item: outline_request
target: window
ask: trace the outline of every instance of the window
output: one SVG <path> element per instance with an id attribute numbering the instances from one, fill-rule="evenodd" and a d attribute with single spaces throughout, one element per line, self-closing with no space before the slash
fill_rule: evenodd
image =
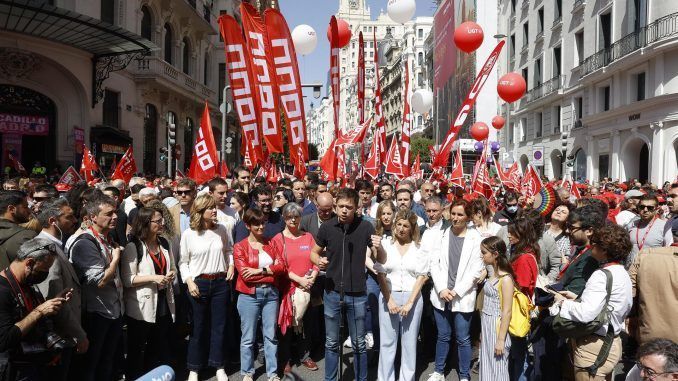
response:
<path id="1" fill-rule="evenodd" d="M 515 40 L 516 42 L 515 34 L 511 34 L 509 42 L 510 46 L 510 57 L 512 60 L 515 56 Z"/>
<path id="2" fill-rule="evenodd" d="M 608 13 L 600 15 L 600 32 L 599 45 L 600 49 L 606 49 L 610 47 L 611 43 L 612 34 L 611 23 L 611 13 Z"/>
<path id="3" fill-rule="evenodd" d="M 635 77 L 636 101 L 641 101 L 645 99 L 645 91 L 646 93 L 645 86 L 645 80 L 646 76 L 644 71 L 633 76 Z"/>
<path id="4" fill-rule="evenodd" d="M 529 39 L 529 23 L 527 22 L 523 24 L 523 45 L 522 43 L 523 48 L 527 47 Z"/>
<path id="5" fill-rule="evenodd" d="M 369 53 L 369 57 L 373 58 L 374 56 L 374 52 L 370 51 Z"/>
<path id="6" fill-rule="evenodd" d="M 374 46 L 374 41 L 370 41 L 369 44 L 369 48 L 373 48 Z"/>
<path id="7" fill-rule="evenodd" d="M 516 10 L 516 0 L 511 0 L 511 11 L 512 15 L 514 15 Z"/>
<path id="8" fill-rule="evenodd" d="M 172 56 L 173 41 L 172 28 L 169 24 L 165 24 L 164 29 L 164 59 L 167 63 L 171 64 L 173 63 Z"/>
<path id="9" fill-rule="evenodd" d="M 191 157 L 193 151 L 194 139 L 194 124 L 193 120 L 189 117 L 187 117 L 185 126 L 184 131 L 184 152 L 183 154 L 186 162 L 190 163 Z"/>
<path id="10" fill-rule="evenodd" d="M 223 90 L 225 86 L 226 76 L 226 74 L 227 76 L 225 63 L 219 63 L 218 68 L 219 75 L 218 94 L 219 104 L 222 104 L 224 102 L 223 95 Z"/>
<path id="11" fill-rule="evenodd" d="M 562 110 L 560 105 L 558 105 L 553 108 L 553 132 L 557 134 L 561 132 L 561 124 Z"/>
<path id="12" fill-rule="evenodd" d="M 101 21 L 106 22 L 113 25 L 115 24 L 115 0 L 101 0 L 100 3 Z"/>
<path id="13" fill-rule="evenodd" d="M 419 87 L 423 87 L 424 85 L 424 77 L 423 75 L 419 75 L 418 78 L 418 85 Z"/>
<path id="14" fill-rule="evenodd" d="M 542 58 L 540 58 L 535 60 L 535 64 L 534 66 L 535 70 L 534 75 L 534 87 L 536 87 L 540 85 L 543 81 L 542 70 Z"/>
<path id="15" fill-rule="evenodd" d="M 204 57 L 203 76 L 203 85 L 208 86 L 210 78 L 209 72 L 210 64 L 209 66 L 210 59 L 209 54 L 205 53 Z"/>
<path id="16" fill-rule="evenodd" d="M 423 29 L 418 29 L 418 39 L 421 40 L 423 39 Z"/>
<path id="17" fill-rule="evenodd" d="M 539 112 L 535 114 L 535 138 L 539 138 L 542 137 L 543 129 L 543 113 Z"/>
<path id="18" fill-rule="evenodd" d="M 418 65 L 421 66 L 423 65 L 424 60 L 424 56 L 423 52 L 419 52 L 418 55 Z"/>
<path id="19" fill-rule="evenodd" d="M 576 97 L 574 102 L 576 119 L 580 121 L 583 117 L 583 97 Z"/>
<path id="20" fill-rule="evenodd" d="M 555 47 L 553 50 L 553 72 L 555 78 L 555 76 L 559 76 L 562 74 L 561 55 L 561 47 L 559 46 L 560 47 Z"/>
<path id="21" fill-rule="evenodd" d="M 144 6 L 141 8 L 142 16 L 140 32 L 142 37 L 152 42 L 152 18 L 148 7 Z"/>
<path id="22" fill-rule="evenodd" d="M 189 41 L 187 37 L 184 37 L 182 44 L 182 71 L 186 74 L 190 74 L 190 64 L 191 50 Z"/>
<path id="23" fill-rule="evenodd" d="M 580 65 L 583 61 L 584 57 L 584 32 L 582 29 L 582 31 L 575 33 L 575 50 L 576 48 L 575 57 L 575 63 L 576 65 Z"/>
<path id="24" fill-rule="evenodd" d="M 372 32 L 373 31 L 373 27 L 371 26 L 368 27 L 368 32 Z"/>
<path id="25" fill-rule="evenodd" d="M 562 0 L 554 0 L 554 23 L 556 23 L 560 21 L 562 17 Z"/>
<path id="26" fill-rule="evenodd" d="M 606 111 L 610 110 L 610 87 L 609 85 L 600 88 L 600 99 L 601 111 Z"/>
<path id="27" fill-rule="evenodd" d="M 514 123 L 510 123 L 509 125 L 508 134 L 508 138 L 509 144 L 513 144 L 514 140 Z"/>
<path id="28" fill-rule="evenodd" d="M 599 177 L 599 181 L 606 177 L 609 177 L 609 154 L 602 154 L 604 155 L 599 155 L 598 165 Z"/>
<path id="29" fill-rule="evenodd" d="M 352 49 L 355 49 L 356 44 L 354 40 L 352 43 Z"/>
<path id="30" fill-rule="evenodd" d="M 543 7 L 538 10 L 538 16 L 537 35 L 538 35 L 542 34 L 544 29 L 544 9 Z"/>
<path id="31" fill-rule="evenodd" d="M 521 118 L 520 125 L 519 138 L 519 142 L 525 142 L 526 137 L 526 133 L 525 133 L 527 125 L 527 118 Z"/>
<path id="32" fill-rule="evenodd" d="M 119 101 L 120 93 L 107 89 L 104 91 L 103 112 L 102 125 L 110 127 L 119 128 Z"/>
<path id="33" fill-rule="evenodd" d="M 529 69 L 530 68 L 526 67 L 522 69 L 522 75 L 526 82 L 529 80 Z"/>

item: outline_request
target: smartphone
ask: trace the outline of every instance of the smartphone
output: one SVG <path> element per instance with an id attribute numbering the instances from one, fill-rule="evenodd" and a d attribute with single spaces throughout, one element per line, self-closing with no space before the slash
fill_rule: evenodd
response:
<path id="1" fill-rule="evenodd" d="M 64 290 L 57 295 L 58 298 L 62 298 L 66 300 L 64 301 L 69 301 L 72 295 L 73 289 L 74 288 L 69 288 Z"/>

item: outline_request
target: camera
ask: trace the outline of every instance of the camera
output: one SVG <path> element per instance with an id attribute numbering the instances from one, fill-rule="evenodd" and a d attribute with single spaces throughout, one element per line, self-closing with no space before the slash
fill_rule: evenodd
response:
<path id="1" fill-rule="evenodd" d="M 76 345 L 75 341 L 71 338 L 64 338 L 52 331 L 48 331 L 45 336 L 46 336 L 46 346 L 48 350 L 55 351 L 61 351 L 61 350 L 75 347 Z"/>

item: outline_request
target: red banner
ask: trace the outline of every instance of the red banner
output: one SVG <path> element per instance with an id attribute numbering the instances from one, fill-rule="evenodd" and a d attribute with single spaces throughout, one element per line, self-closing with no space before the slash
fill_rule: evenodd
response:
<path id="1" fill-rule="evenodd" d="M 450 182 L 455 185 L 459 187 L 464 188 L 465 184 L 464 183 L 463 164 L 462 160 L 461 147 L 459 146 L 456 153 L 455 158 L 453 169 L 450 175 Z"/>
<path id="2" fill-rule="evenodd" d="M 409 176 L 410 168 L 410 149 L 411 127 L 411 116 L 409 100 L 409 67 L 407 59 L 405 59 L 404 66 L 405 75 L 403 99 L 404 106 L 402 120 L 401 141 L 402 139 L 402 170 L 405 177 Z"/>
<path id="3" fill-rule="evenodd" d="M 262 133 L 269 153 L 283 153 L 283 148 L 280 115 L 280 101 L 275 71 L 272 58 L 270 54 L 271 48 L 269 44 L 265 25 L 255 8 L 250 4 L 243 2 L 240 6 L 243 29 L 248 50 L 247 58 L 253 73 L 252 79 L 253 87 L 258 95 L 258 115 Z"/>
<path id="4" fill-rule="evenodd" d="M 111 178 L 114 179 L 123 179 L 128 184 L 130 180 L 134 175 L 137 171 L 137 167 L 135 162 L 132 145 L 130 146 L 120 160 Z"/>
<path id="5" fill-rule="evenodd" d="M 337 140 L 336 145 L 339 146 L 362 143 L 366 135 L 366 133 L 373 119 L 371 118 L 361 126 L 352 130 L 346 134 L 342 134 Z"/>
<path id="6" fill-rule="evenodd" d="M 487 165 L 487 148 L 488 150 L 487 139 L 484 143 L 484 148 L 481 155 L 478 160 L 476 164 L 476 168 L 477 170 L 474 176 L 472 183 L 472 191 L 474 195 L 478 195 L 483 196 L 489 200 L 492 197 L 493 193 L 490 183 L 490 180 Z"/>
<path id="7" fill-rule="evenodd" d="M 21 115 L 5 113 L 0 113 L 0 134 L 30 135 L 45 136 L 49 134 L 49 118 L 45 116 L 27 115 Z"/>
<path id="8" fill-rule="evenodd" d="M 505 43 L 502 39 L 491 53 L 475 80 L 466 98 L 462 104 L 462 106 L 447 134 L 436 156 L 433 160 L 433 165 L 439 167 L 446 167 L 449 159 L 449 154 L 456 139 L 466 119 L 471 113 L 477 97 L 480 91 L 489 77 L 501 51 Z"/>
<path id="9" fill-rule="evenodd" d="M 391 144 L 386 157 L 385 166 L 385 172 L 393 175 L 399 178 L 403 178 L 403 171 L 402 164 L 400 156 L 400 150 L 397 143 L 397 137 L 394 135 L 392 138 Z"/>
<path id="10" fill-rule="evenodd" d="M 378 52 L 376 36 L 376 31 L 373 35 L 375 51 L 374 55 L 375 81 L 375 88 L 374 92 L 375 100 L 375 119 L 377 128 L 377 132 L 375 135 L 379 140 L 380 155 L 379 159 L 379 163 L 385 162 L 386 157 L 386 153 L 385 149 L 386 145 L 386 132 L 382 106 L 380 80 L 379 71 Z"/>
<path id="11" fill-rule="evenodd" d="M 87 147 L 88 146 L 83 146 L 83 157 L 80 170 L 80 173 L 82 173 L 86 182 L 88 183 L 93 180 L 97 175 L 100 170 L 98 165 L 94 157 L 91 152 Z"/>
<path id="12" fill-rule="evenodd" d="M 526 197 L 530 197 L 536 195 L 540 191 L 543 186 L 543 184 L 537 172 L 531 164 L 528 164 L 525 175 L 523 177 L 521 189 L 522 194 Z"/>
<path id="13" fill-rule="evenodd" d="M 205 105 L 194 147 L 188 177 L 194 180 L 197 184 L 201 184 L 212 179 L 218 174 L 218 162 L 217 151 L 212 129 L 211 121 L 207 101 Z"/>
<path id="14" fill-rule="evenodd" d="M 58 182 L 58 183 L 65 184 L 72 186 L 73 186 L 78 182 L 82 180 L 82 179 L 78 173 L 73 166 L 69 166 L 69 167 L 63 174 Z"/>
<path id="15" fill-rule="evenodd" d="M 251 169 L 258 163 L 263 163 L 265 158 L 262 147 L 261 133 L 258 118 L 258 99 L 253 91 L 254 86 L 252 70 L 249 64 L 248 54 L 239 24 L 232 16 L 225 14 L 219 17 L 220 31 L 225 43 L 225 60 L 235 108 L 238 114 L 242 130 L 242 153 L 246 158 L 245 164 Z"/>
<path id="16" fill-rule="evenodd" d="M 274 68 L 277 75 L 277 88 L 286 117 L 287 133 L 290 157 L 290 161 L 295 164 L 295 168 L 308 159 L 308 149 L 302 89 L 295 49 L 287 24 L 283 16 L 278 10 L 270 8 L 264 12 L 264 19 L 271 48 L 270 53 L 273 59 Z M 301 158 L 297 157 L 301 152 Z"/>
<path id="17" fill-rule="evenodd" d="M 337 162 L 336 147 L 336 139 L 334 139 L 328 148 L 325 154 L 321 160 L 320 159 L 319 165 L 326 174 L 329 181 L 334 180 L 336 177 Z"/>
<path id="18" fill-rule="evenodd" d="M 294 173 L 293 171 L 294 176 L 300 179 L 303 179 L 307 172 L 306 163 L 303 157 L 302 147 L 300 145 L 298 148 L 297 156 L 296 154 L 297 160 L 294 166 Z"/>
<path id="19" fill-rule="evenodd" d="M 357 82 L 358 92 L 358 116 L 360 124 L 364 123 L 365 119 L 365 70 L 364 47 L 364 42 L 362 30 L 359 34 L 359 41 L 358 64 Z"/>
<path id="20" fill-rule="evenodd" d="M 330 55 L 330 74 L 331 88 L 333 100 L 334 118 L 334 124 L 335 138 L 338 138 L 339 122 L 340 96 L 340 85 L 339 62 L 339 58 L 340 48 L 337 43 L 339 39 L 337 22 L 335 16 L 332 16 L 330 20 L 330 48 L 331 46 Z"/>
<path id="21" fill-rule="evenodd" d="M 423 170 L 421 170 L 420 154 L 417 154 L 413 167 L 411 171 L 411 176 L 415 179 L 420 180 L 418 179 L 423 179 Z"/>

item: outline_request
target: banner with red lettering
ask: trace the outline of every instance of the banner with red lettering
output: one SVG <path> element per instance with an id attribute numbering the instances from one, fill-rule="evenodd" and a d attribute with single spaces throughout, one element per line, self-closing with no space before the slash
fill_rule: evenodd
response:
<path id="1" fill-rule="evenodd" d="M 543 186 L 543 184 L 537 172 L 531 164 L 528 164 L 525 175 L 523 177 L 521 187 L 521 193 L 526 197 L 530 197 L 536 195 L 540 191 Z"/>
<path id="2" fill-rule="evenodd" d="M 384 162 L 386 158 L 386 132 L 382 106 L 381 91 L 379 71 L 378 52 L 378 46 L 376 38 L 376 31 L 373 35 L 375 52 L 374 55 L 375 81 L 375 88 L 374 92 L 375 100 L 375 118 L 377 129 L 376 135 L 379 139 L 380 155 L 380 163 Z"/>
<path id="3" fill-rule="evenodd" d="M 48 135 L 49 131 L 49 119 L 47 116 L 29 115 L 22 115 L 6 113 L 0 113 L 0 133 L 5 134 L 27 135 L 44 136 Z"/>
<path id="4" fill-rule="evenodd" d="M 80 173 L 82 173 L 86 182 L 88 183 L 93 180 L 94 180 L 100 170 L 98 165 L 94 157 L 86 145 L 83 148 L 83 157 L 80 170 Z"/>
<path id="5" fill-rule="evenodd" d="M 74 186 L 77 182 L 82 181 L 81 177 L 78 173 L 73 166 L 69 166 L 69 167 L 63 174 L 58 182 L 58 183 L 70 185 L 70 186 Z"/>
<path id="6" fill-rule="evenodd" d="M 396 134 L 392 138 L 390 147 L 387 154 L 385 164 L 385 173 L 393 174 L 397 178 L 403 178 L 403 173 L 402 162 L 400 156 L 400 148 L 398 147 Z"/>
<path id="7" fill-rule="evenodd" d="M 132 145 L 130 146 L 120 160 L 113 173 L 110 179 L 123 179 L 128 184 L 130 180 L 134 175 L 137 171 L 137 167 L 135 162 Z"/>
<path id="8" fill-rule="evenodd" d="M 403 174 L 405 177 L 409 176 L 410 168 L 410 149 L 411 127 L 411 116 L 409 100 L 409 68 L 408 61 L 405 57 L 404 64 L 404 69 L 405 73 L 403 99 L 404 107 L 403 111 L 401 132 L 402 148 L 402 164 Z"/>
<path id="9" fill-rule="evenodd" d="M 503 187 L 507 189 L 512 189 L 519 190 L 519 181 L 517 187 L 515 183 L 514 185 L 513 179 L 510 177 L 511 171 L 515 168 L 512 167 L 509 171 L 505 172 L 500 164 L 497 163 L 499 162 L 495 157 L 494 162 L 498 177 Z M 514 167 L 518 164 L 514 162 Z"/>
<path id="10" fill-rule="evenodd" d="M 517 162 L 514 162 L 512 166 L 509 170 L 507 174 L 508 179 L 514 190 L 519 191 L 521 186 L 521 184 L 522 174 L 519 166 Z"/>
<path id="11" fill-rule="evenodd" d="M 415 159 L 411 173 L 410 172 L 412 178 L 419 180 L 419 179 L 423 179 L 423 170 L 421 169 L 420 154 L 418 153 Z"/>
<path id="12" fill-rule="evenodd" d="M 259 117 L 258 96 L 255 95 L 252 69 L 249 64 L 248 53 L 240 25 L 232 16 L 225 14 L 219 17 L 220 30 L 224 43 L 226 67 L 233 96 L 234 107 L 237 112 L 242 129 L 242 149 L 241 154 L 246 158 L 245 165 L 252 170 L 257 163 L 263 163 L 265 158 L 262 147 L 261 127 L 258 119 Z"/>
<path id="13" fill-rule="evenodd" d="M 371 178 L 376 179 L 379 174 L 381 168 L 381 164 L 380 155 L 381 155 L 380 142 L 377 131 L 377 128 L 375 128 L 372 144 L 368 158 L 363 167 L 365 173 L 371 177 Z"/>
<path id="14" fill-rule="evenodd" d="M 262 135 L 270 153 L 283 153 L 283 147 L 280 114 L 280 101 L 276 75 L 272 57 L 269 53 L 271 49 L 268 40 L 266 27 L 256 9 L 246 2 L 242 2 L 240 8 L 242 19 L 242 25 L 248 52 L 246 56 L 253 73 L 252 79 L 253 88 L 258 96 L 258 119 L 261 126 Z"/>
<path id="15" fill-rule="evenodd" d="M 212 179 L 217 175 L 218 169 L 218 162 L 217 151 L 212 129 L 211 121 L 207 101 L 205 105 L 194 147 L 188 177 L 194 180 L 197 184 L 201 184 Z"/>
<path id="16" fill-rule="evenodd" d="M 295 48 L 288 26 L 282 14 L 277 9 L 269 8 L 264 13 L 264 18 L 274 66 L 277 77 L 277 87 L 281 103 L 286 116 L 287 134 L 290 157 L 290 161 L 295 164 L 295 170 L 299 170 L 298 166 L 308 160 L 308 149 L 302 88 Z M 301 160 L 297 157 L 301 153 Z"/>
<path id="17" fill-rule="evenodd" d="M 487 153 L 488 147 L 487 140 L 484 140 L 484 146 L 483 151 L 476 164 L 476 171 L 472 183 L 472 193 L 475 195 L 483 196 L 489 200 L 492 197 L 493 193 L 491 186 L 490 181 L 487 164 Z"/>
<path id="18" fill-rule="evenodd" d="M 439 167 L 446 167 L 453 144 L 457 137 L 466 119 L 471 113 L 477 97 L 492 71 L 494 66 L 505 43 L 502 39 L 493 50 L 478 74 L 466 98 L 462 104 L 461 108 L 450 128 L 447 133 L 445 138 L 436 156 L 433 160 L 433 165 Z"/>
<path id="19" fill-rule="evenodd" d="M 364 123 L 365 119 L 365 63 L 364 42 L 362 30 L 359 34 L 359 40 L 358 63 L 357 81 L 358 99 L 358 116 L 360 124 Z"/>

